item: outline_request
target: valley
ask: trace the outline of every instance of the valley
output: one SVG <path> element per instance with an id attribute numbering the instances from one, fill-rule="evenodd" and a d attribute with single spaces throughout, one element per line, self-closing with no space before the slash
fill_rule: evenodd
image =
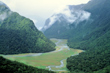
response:
<path id="1" fill-rule="evenodd" d="M 36 28 L 36 24 L 37 23 L 37 25 L 42 25 L 36 22 L 35 24 L 36 19 L 34 20 L 30 18 L 23 16 L 18 12 L 11 11 L 14 9 L 11 9 L 4 2 L 0 1 L 0 69 L 0 73 L 9 73 L 7 72 L 14 73 L 55 73 L 53 72 L 62 73 L 71 73 L 110 73 L 110 20 L 110 1 L 108 0 L 90 0 L 87 4 L 73 5 L 67 5 L 60 9 L 58 9 L 58 12 L 54 12 L 52 15 L 48 15 L 51 17 L 46 18 L 45 23 L 41 30 L 38 30 L 39 27 Z M 27 9 L 31 11 L 29 8 Z M 30 14 L 34 14 L 30 12 Z M 58 38 L 60 39 L 55 39 Z"/>
<path id="2" fill-rule="evenodd" d="M 67 40 L 65 39 L 55 39 L 53 38 L 50 40 L 56 44 L 56 50 L 51 52 L 43 53 L 28 53 L 22 54 L 8 55 L 3 55 L 4 57 L 13 61 L 16 61 L 29 65 L 43 69 L 45 69 L 53 71 L 68 71 L 67 67 L 66 69 L 66 63 L 67 65 L 66 60 L 67 58 L 71 56 L 77 55 L 82 52 L 83 52 L 83 50 L 73 49 L 69 48 L 67 45 Z"/>

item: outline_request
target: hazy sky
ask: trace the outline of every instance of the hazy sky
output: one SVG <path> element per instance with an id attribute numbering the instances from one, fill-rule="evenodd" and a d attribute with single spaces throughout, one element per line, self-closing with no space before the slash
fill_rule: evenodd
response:
<path id="1" fill-rule="evenodd" d="M 45 19 L 46 19 L 51 16 L 54 12 L 56 10 L 60 7 L 62 6 L 69 5 L 74 5 L 84 3 L 86 3 L 90 0 L 0 0 L 1 1 L 7 4 L 11 10 L 17 12 L 23 16 L 24 16 L 33 20 L 34 20 L 34 21 L 36 24 L 38 28 L 42 27 L 44 23 Z"/>

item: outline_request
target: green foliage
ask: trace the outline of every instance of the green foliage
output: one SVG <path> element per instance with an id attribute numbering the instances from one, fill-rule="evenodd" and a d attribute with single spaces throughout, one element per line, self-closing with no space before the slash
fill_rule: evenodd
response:
<path id="1" fill-rule="evenodd" d="M 5 11 L 9 11 L 10 9 L 4 5 L 0 5 L 0 14 L 1 14 Z"/>
<path id="2" fill-rule="evenodd" d="M 0 73 L 54 73 L 54 72 L 42 69 L 39 69 L 31 66 L 25 65 L 25 64 L 14 61 L 11 61 L 4 58 L 0 56 Z"/>
<path id="3" fill-rule="evenodd" d="M 0 27 L 0 53 L 3 54 L 12 54 L 27 53 L 40 53 L 47 52 L 55 50 L 55 44 L 53 43 L 43 35 L 43 33 L 38 30 L 37 29 L 32 21 L 29 19 L 19 15 L 18 13 L 13 12 L 12 14 L 3 21 Z"/>
<path id="4" fill-rule="evenodd" d="M 71 38 L 68 40 L 69 42 L 68 44 L 70 47 L 82 49 L 86 51 L 86 52 L 79 54 L 78 56 L 70 57 L 67 59 L 67 68 L 72 72 L 77 72 L 81 73 L 79 72 L 90 73 L 109 73 L 110 71 L 108 68 L 110 67 L 110 57 L 109 59 L 110 55 L 109 53 L 110 51 L 110 24 L 109 19 L 110 21 L 110 17 L 107 16 L 110 16 L 110 12 L 108 12 L 109 9 L 108 4 L 110 4 L 110 2 L 106 1 L 108 0 L 104 1 L 105 0 L 101 1 L 102 4 L 103 2 L 102 6 L 97 6 L 96 4 L 96 9 L 92 9 L 92 7 L 89 7 L 91 8 L 86 10 L 90 10 L 93 14 L 92 18 L 94 18 L 94 21 L 90 24 L 87 25 L 82 28 L 85 28 L 81 31 L 83 32 L 78 31 L 79 34 L 73 35 L 76 37 Z M 95 1 L 94 0 L 91 2 L 95 3 Z M 83 37 L 82 33 L 85 34 Z M 97 12 L 101 11 L 102 12 L 98 13 Z M 97 18 L 95 15 L 97 14 Z M 102 9 L 107 8 L 104 10 Z M 75 39 L 80 39 L 78 40 Z M 100 4 L 100 2 L 98 3 Z M 81 27 L 80 29 L 82 29 Z"/>
<path id="5" fill-rule="evenodd" d="M 108 66 L 100 70 L 93 72 L 96 73 L 109 73 L 110 71 L 110 66 Z"/>
<path id="6" fill-rule="evenodd" d="M 66 29 L 62 31 L 61 30 L 61 34 L 53 35 L 52 32 L 54 32 L 54 31 L 50 31 L 50 33 L 46 32 L 50 30 L 50 29 L 52 30 L 53 27 L 48 29 L 45 33 L 46 35 L 47 33 L 50 34 L 45 36 L 51 37 L 51 34 L 53 37 L 62 38 L 67 38 L 68 40 L 68 46 L 72 48 L 82 49 L 86 51 L 85 52 L 80 54 L 77 56 L 69 57 L 67 60 L 67 67 L 71 72 L 80 73 L 89 73 L 98 72 L 109 73 L 110 71 L 108 69 L 110 65 L 110 53 L 109 55 L 110 49 L 110 17 L 110 1 L 108 0 L 91 0 L 89 3 L 84 5 L 85 6 L 81 8 L 91 13 L 91 17 L 86 21 L 85 21 L 78 23 L 76 27 L 75 28 L 75 23 L 70 24 L 70 29 Z M 60 27 L 62 26 L 59 27 L 57 23 L 55 28 L 58 27 L 58 31 L 59 30 L 64 28 L 64 26 Z M 54 24 L 53 26 L 55 26 Z"/>
<path id="7" fill-rule="evenodd" d="M 45 36 L 49 38 L 62 38 L 63 37 L 64 38 L 68 37 L 69 35 L 66 35 L 66 33 L 64 34 L 64 32 L 69 31 L 66 29 L 66 27 L 65 27 L 67 23 L 64 22 L 58 22 L 59 21 L 56 22 L 51 26 L 51 28 L 47 29 L 46 31 L 44 31 Z M 65 26 L 62 26 L 62 24 L 65 25 Z M 68 27 L 68 26 L 67 27 Z"/>

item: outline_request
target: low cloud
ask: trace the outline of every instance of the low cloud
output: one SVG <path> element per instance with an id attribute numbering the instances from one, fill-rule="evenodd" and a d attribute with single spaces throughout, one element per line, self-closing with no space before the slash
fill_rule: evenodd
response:
<path id="1" fill-rule="evenodd" d="M 67 5 L 71 5 L 75 4 L 73 5 L 84 3 L 86 3 L 90 0 L 64 0 L 66 1 L 62 0 L 0 0 L 1 1 L 7 4 L 11 10 L 17 12 L 23 16 L 30 18 L 31 18 L 35 20 L 39 20 L 38 19 L 34 19 L 34 18 L 36 18 L 38 16 L 43 18 L 46 19 L 51 16 L 54 12 L 54 10 L 55 10 L 62 6 L 63 4 L 63 6 Z M 39 22 L 43 22 L 41 21 L 43 20 L 39 21 Z M 37 25 L 37 27 L 41 27 L 39 26 Z M 43 25 L 42 23 L 41 25 Z M 31 17 L 32 16 L 34 17 Z"/>

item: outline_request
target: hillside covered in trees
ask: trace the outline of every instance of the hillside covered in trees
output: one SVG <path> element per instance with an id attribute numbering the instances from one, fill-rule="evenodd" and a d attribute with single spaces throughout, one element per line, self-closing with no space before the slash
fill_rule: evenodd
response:
<path id="1" fill-rule="evenodd" d="M 1 15 L 0 20 L 0 54 L 12 54 L 27 53 L 38 53 L 47 52 L 55 50 L 55 44 L 53 43 L 43 35 L 43 33 L 38 30 L 35 26 L 32 20 L 29 19 L 22 16 L 15 12 L 12 12 L 6 4 L 2 3 L 0 3 L 0 17 Z"/>
<path id="2" fill-rule="evenodd" d="M 0 73 L 54 73 L 54 72 L 42 69 L 40 69 L 30 66 L 25 65 L 25 64 L 14 61 L 11 61 L 6 59 L 1 56 L 0 57 Z"/>
<path id="3" fill-rule="evenodd" d="M 85 11 L 89 13 L 90 13 L 90 17 L 86 20 L 81 21 L 77 20 L 74 22 L 70 24 L 71 23 L 64 24 L 65 20 L 57 21 L 45 31 L 44 30 L 44 34 L 48 37 L 61 38 L 68 39 L 68 46 L 72 48 L 75 48 L 84 50 L 86 52 L 81 53 L 77 56 L 72 56 L 67 59 L 67 67 L 71 72 L 80 73 L 110 73 L 110 40 L 110 20 L 110 1 L 108 0 L 92 0 L 87 3 L 88 4 L 77 5 L 72 8 L 70 8 L 70 11 L 72 11 L 72 9 L 74 9 L 73 13 L 71 12 L 71 14 L 74 14 L 77 18 L 77 13 L 75 15 L 75 10 L 78 11 L 78 8 L 81 11 Z M 87 14 L 85 14 L 85 17 L 87 17 Z M 53 31 L 52 31 L 54 28 L 55 26 L 55 30 Z M 53 32 L 57 32 L 54 34 L 53 36 Z M 57 26 L 58 28 L 58 29 L 56 28 Z M 79 19 L 81 18 L 80 16 Z M 55 35 L 56 34 L 58 35 Z"/>
<path id="4" fill-rule="evenodd" d="M 71 72 L 73 71 L 78 72 L 91 73 L 95 72 L 93 73 L 108 73 L 110 72 L 109 68 L 110 69 L 110 40 L 109 42 L 110 38 L 110 16 L 109 18 L 110 14 L 110 6 L 109 8 L 110 1 L 106 0 L 94 0 L 90 1 L 86 6 L 85 4 L 85 10 L 86 10 L 92 13 L 91 19 L 93 19 L 93 22 L 86 25 L 78 29 L 76 29 L 78 34 L 77 35 L 73 35 L 73 38 L 70 38 L 68 41 L 68 45 L 73 48 L 76 48 L 85 50 L 85 52 L 80 54 L 77 56 L 73 57 L 69 57 L 67 60 L 67 67 Z"/>

